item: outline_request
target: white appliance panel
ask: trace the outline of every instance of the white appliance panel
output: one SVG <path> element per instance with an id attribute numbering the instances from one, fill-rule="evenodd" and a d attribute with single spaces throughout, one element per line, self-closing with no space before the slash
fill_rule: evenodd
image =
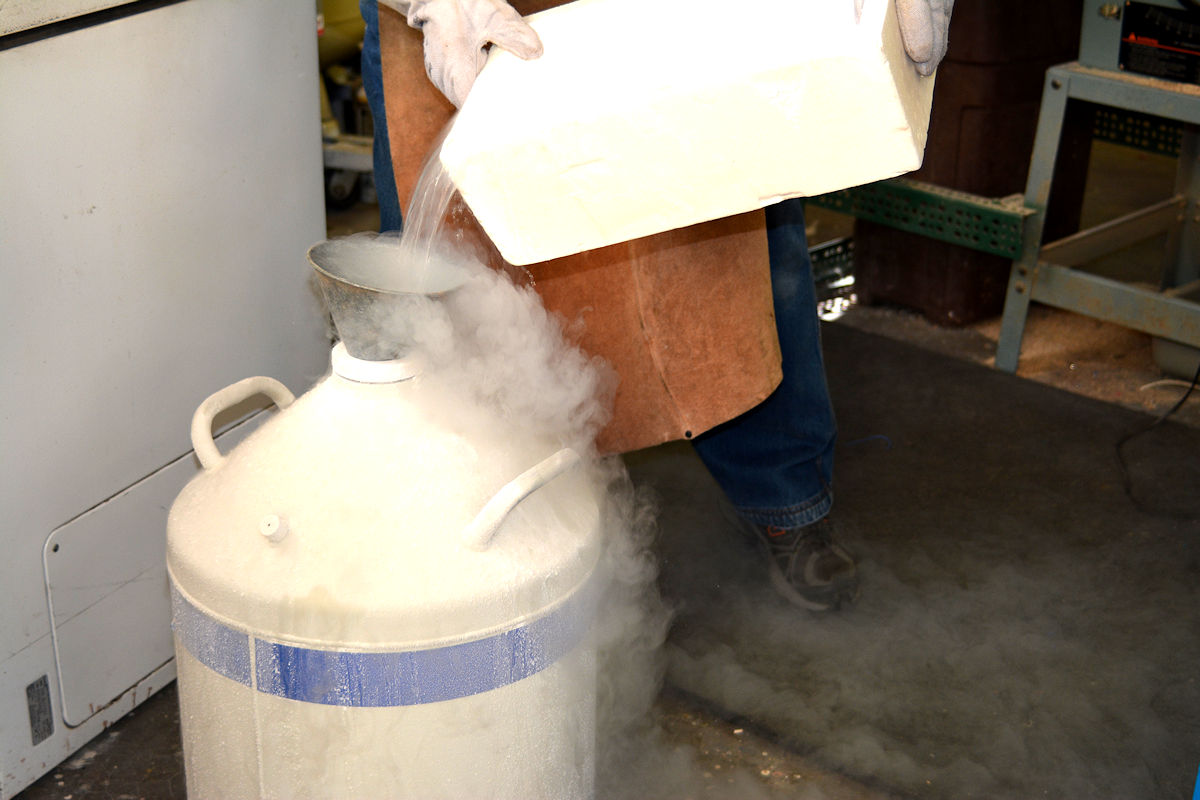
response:
<path id="1" fill-rule="evenodd" d="M 10 0 L 0 4 L 0 35 L 22 31 L 64 20 L 73 19 L 89 13 L 116 8 L 131 4 L 134 0 Z"/>
<path id="2" fill-rule="evenodd" d="M 173 675 L 173 663 L 142 679 L 171 642 L 161 620 L 127 615 L 137 584 L 100 596 L 85 592 L 89 565 L 96 583 L 128 581 L 130 569 L 148 566 L 151 556 L 121 564 L 131 547 L 165 537 L 163 499 L 170 491 L 134 485 L 169 465 L 190 463 L 189 424 L 194 409 L 208 394 L 248 375 L 270 374 L 300 393 L 325 371 L 329 351 L 319 305 L 309 286 L 305 249 L 325 236 L 314 7 L 289 0 L 188 0 L 0 51 L 0 186 L 0 260 L 6 285 L 0 295 L 0 464 L 0 583 L 6 595 L 0 616 L 0 797 L 8 799 L 128 710 Z M 54 730 L 39 738 L 26 689 L 48 679 Z M 47 569 L 58 606 L 79 616 L 57 619 L 65 681 L 60 688 L 47 605 Z M 91 564 L 42 563 L 48 536 L 64 554 L 86 540 Z M 79 710 L 115 699 L 119 701 L 86 718 Z M 90 613 L 96 622 L 85 636 L 79 626 Z M 84 514 L 128 489 L 129 495 Z"/>

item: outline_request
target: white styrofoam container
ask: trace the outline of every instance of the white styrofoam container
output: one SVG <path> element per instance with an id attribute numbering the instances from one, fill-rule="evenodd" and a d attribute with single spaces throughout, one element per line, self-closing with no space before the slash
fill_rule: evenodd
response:
<path id="1" fill-rule="evenodd" d="M 528 17 L 544 42 L 544 56 L 527 62 L 495 48 L 441 147 L 441 162 L 500 251 L 513 264 L 528 264 L 763 207 L 785 198 L 815 195 L 898 175 L 919 168 L 925 145 L 934 81 L 919 77 L 904 53 L 892 0 L 863 0 L 860 13 L 854 0 L 688 0 L 580 0 Z"/>

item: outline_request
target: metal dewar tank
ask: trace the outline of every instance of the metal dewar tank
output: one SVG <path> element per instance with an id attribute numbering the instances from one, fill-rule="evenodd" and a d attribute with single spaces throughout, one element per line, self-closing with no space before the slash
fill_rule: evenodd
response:
<path id="1" fill-rule="evenodd" d="M 452 285 L 408 291 L 369 285 L 371 268 L 343 265 L 336 240 L 310 250 L 343 340 L 334 348 L 332 373 L 298 399 L 273 378 L 252 377 L 213 394 L 196 411 L 191 436 L 204 470 L 181 493 L 170 511 L 167 548 L 188 794 L 193 798 L 590 798 L 594 786 L 595 654 L 588 634 L 601 584 L 598 567 L 603 489 L 579 455 L 547 437 L 530 436 L 482 405 L 455 394 L 398 342 L 379 350 L 378 340 L 347 338 L 356 321 L 339 318 L 339 307 L 359 321 L 371 303 L 404 307 L 453 290 Z M 212 443 L 213 417 L 258 393 L 276 404 L 279 412 L 226 455 Z"/>

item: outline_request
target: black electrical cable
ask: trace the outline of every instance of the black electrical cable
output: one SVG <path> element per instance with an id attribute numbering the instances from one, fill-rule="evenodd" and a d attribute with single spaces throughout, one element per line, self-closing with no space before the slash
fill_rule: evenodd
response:
<path id="1" fill-rule="evenodd" d="M 1156 509 L 1146 507 L 1138 500 L 1133 491 L 1132 480 L 1123 453 L 1124 446 L 1130 441 L 1154 429 L 1179 410 L 1196 389 L 1200 379 L 1200 361 L 1185 393 L 1165 412 L 1148 424 L 1125 435 L 1116 443 L 1116 455 L 1125 493 L 1138 510 L 1151 515 L 1180 519 L 1196 519 L 1196 513 Z"/>

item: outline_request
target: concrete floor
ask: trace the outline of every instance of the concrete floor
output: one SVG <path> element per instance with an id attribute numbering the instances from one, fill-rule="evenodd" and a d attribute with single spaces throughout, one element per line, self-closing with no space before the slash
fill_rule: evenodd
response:
<path id="1" fill-rule="evenodd" d="M 666 739 L 693 752 L 706 796 L 720 796 L 722 786 L 734 784 L 735 775 L 755 777 L 769 797 L 792 797 L 818 789 L 828 800 L 883 800 L 892 796 L 885 791 L 827 771 L 755 726 L 751 720 L 725 718 L 694 697 L 667 690 L 655 708 Z M 125 800 L 183 797 L 182 755 L 178 735 L 178 710 L 173 686 L 161 692 L 19 796 L 23 800 L 102 798 Z M 1160 378 L 1143 337 L 1047 310 L 1036 315 L 1027 347 L 1038 356 L 1040 367 L 1028 377 L 1108 402 L 1153 412 L 1166 408 L 1179 390 L 1140 391 L 1140 386 Z M 891 309 L 855 308 L 838 323 L 891 336 L 935 351 L 982 363 L 990 357 L 993 323 L 955 330 L 936 328 L 912 313 Z M 1200 400 L 1189 404 L 1178 419 L 1200 428 Z"/>
<path id="2" fill-rule="evenodd" d="M 1149 337 L 1108 324 L 1037 306 L 1030 317 L 1019 375 L 1023 377 L 1110 403 L 1155 414 L 1166 411 L 1182 393 L 1178 385 L 1158 383 L 1165 377 L 1153 359 Z M 173 686 L 155 696 L 18 797 L 22 800 L 109 798 L 124 800 L 184 797 L 176 699 Z M 802 787 L 829 799 L 880 800 L 889 796 L 885 791 L 824 771 L 746 720 L 724 718 L 696 698 L 667 690 L 655 708 L 666 737 L 691 750 L 702 768 L 704 785 L 716 795 L 733 774 L 754 776 L 771 797 L 795 797 Z M 993 356 L 1000 321 L 992 320 L 957 329 L 938 328 L 914 313 L 898 309 L 853 307 L 837 323 L 877 333 L 960 359 L 988 365 Z M 374 229 L 378 218 L 374 206 L 360 204 L 346 211 L 329 212 L 329 236 Z M 813 216 L 821 237 L 836 235 L 846 221 L 818 215 Z M 1200 428 L 1199 397 L 1181 409 L 1174 419 Z M 1162 171 L 1162 164 L 1150 163 L 1149 171 Z M 1133 166 L 1145 172 L 1144 159 Z"/>
<path id="3" fill-rule="evenodd" d="M 883 800 L 891 796 L 885 791 L 824 770 L 747 720 L 725 718 L 692 696 L 669 691 L 660 698 L 655 710 L 666 739 L 691 751 L 701 772 L 700 781 L 706 796 L 721 796 L 721 787 L 735 784 L 735 776 L 751 776 L 760 782 L 767 797 L 792 797 L 818 789 L 829 800 Z M 105 798 L 124 800 L 184 797 L 176 699 L 173 685 L 160 693 L 18 797 L 23 800 Z M 1050 312 L 1039 314 L 1030 334 L 1030 348 L 1041 355 L 1043 367 L 1029 377 L 1116 404 L 1153 411 L 1164 408 L 1177 393 L 1165 390 L 1141 392 L 1138 387 L 1158 378 L 1146 345 L 1140 338 Z M 914 314 L 895 310 L 859 308 L 844 317 L 840 324 L 877 332 L 972 361 L 987 361 L 989 349 L 988 325 L 954 331 L 933 327 Z M 1189 405 L 1179 419 L 1200 427 L 1196 402 Z M 1095 345 L 1098 338 L 1114 348 L 1107 351 Z"/>

